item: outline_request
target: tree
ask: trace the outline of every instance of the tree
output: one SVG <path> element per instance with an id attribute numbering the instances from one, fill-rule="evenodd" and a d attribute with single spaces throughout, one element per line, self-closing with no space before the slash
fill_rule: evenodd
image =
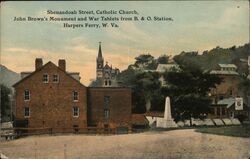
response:
<path id="1" fill-rule="evenodd" d="M 152 55 L 148 54 L 142 54 L 135 58 L 136 60 L 135 65 L 138 64 L 142 64 L 152 62 L 150 61 L 154 60 L 154 57 Z"/>
<path id="2" fill-rule="evenodd" d="M 183 119 L 190 119 L 190 124 L 192 125 L 191 117 L 201 117 L 201 115 L 209 113 L 210 100 L 208 96 L 208 92 L 209 92 L 211 88 L 215 88 L 216 84 L 220 84 L 221 80 L 218 76 L 210 74 L 207 72 L 202 72 L 198 67 L 194 67 L 191 65 L 180 65 L 183 71 L 175 72 L 165 72 L 164 77 L 167 82 L 167 87 L 163 87 L 162 90 L 163 94 L 172 98 L 172 102 L 174 112 L 173 116 L 178 120 Z"/>
<path id="3" fill-rule="evenodd" d="M 137 67 L 142 67 L 144 69 L 149 69 L 151 70 L 156 69 L 157 65 L 157 62 L 152 55 L 148 54 L 142 54 L 135 58 L 136 60 L 134 66 Z"/>
<path id="4" fill-rule="evenodd" d="M 158 98 L 160 83 L 158 79 L 159 77 L 158 73 L 154 72 L 146 72 L 146 70 L 156 69 L 157 64 L 157 60 L 153 59 L 155 58 L 149 54 L 142 54 L 135 58 L 136 60 L 134 64 L 129 65 L 127 69 L 121 72 L 118 77 L 119 82 L 123 84 L 121 85 L 127 86 L 132 88 L 132 106 L 133 104 L 132 112 L 135 113 L 144 113 L 146 112 L 146 106 L 148 111 L 151 107 L 151 101 L 153 101 L 157 105 L 156 98 Z M 141 67 L 141 69 L 135 69 L 139 67 Z M 157 107 L 153 107 L 156 109 L 157 111 Z"/>
<path id="5" fill-rule="evenodd" d="M 246 78 L 248 77 L 243 77 L 240 79 L 239 88 L 241 90 L 243 98 L 247 100 L 248 102 L 249 100 L 249 96 L 248 96 L 250 93 L 250 80 L 248 79 Z M 249 102 L 248 104 L 250 104 Z"/>
<path id="6" fill-rule="evenodd" d="M 161 55 L 163 56 L 160 56 L 157 60 L 159 64 L 167 64 L 169 60 L 170 57 L 166 55 Z"/>
<path id="7" fill-rule="evenodd" d="M 143 95 L 146 105 L 146 111 L 149 111 L 151 108 L 151 101 L 153 96 L 160 88 L 159 74 L 156 72 L 141 72 L 143 73 L 139 73 L 136 75 L 135 90 L 139 93 Z"/>
<path id="8" fill-rule="evenodd" d="M 1 117 L 3 117 L 7 115 L 7 110 L 10 109 L 10 99 L 9 95 L 11 94 L 11 89 L 2 84 L 0 85 L 1 91 Z"/>

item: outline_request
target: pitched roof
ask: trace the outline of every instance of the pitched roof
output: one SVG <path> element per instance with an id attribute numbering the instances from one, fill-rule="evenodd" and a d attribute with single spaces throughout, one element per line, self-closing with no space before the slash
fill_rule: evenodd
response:
<path id="1" fill-rule="evenodd" d="M 231 98 L 226 98 L 219 101 L 218 102 L 217 104 L 220 105 L 227 105 L 227 108 L 231 107 L 235 102 L 235 98 L 229 97 Z"/>
<path id="2" fill-rule="evenodd" d="M 212 74 L 225 75 L 238 75 L 240 74 L 235 71 L 218 70 L 213 70 L 209 73 Z"/>
<path id="3" fill-rule="evenodd" d="M 146 118 L 144 114 L 132 114 L 132 124 L 135 125 L 147 125 L 148 124 L 148 120 Z"/>
<path id="4" fill-rule="evenodd" d="M 156 71 L 157 72 L 164 73 L 166 71 L 170 71 L 174 69 L 179 70 L 180 70 L 180 69 L 179 65 L 175 64 L 158 64 Z"/>
<path id="5" fill-rule="evenodd" d="M 233 64 L 217 64 L 221 67 L 222 67 L 226 68 L 225 67 L 229 68 L 233 68 L 237 69 L 237 66 Z"/>
<path id="6" fill-rule="evenodd" d="M 52 62 L 50 61 L 46 63 L 46 64 L 39 68 L 34 71 L 22 79 L 18 81 L 18 82 L 13 85 L 13 87 L 17 87 L 16 86 L 29 78 L 44 68 L 48 65 L 51 64 L 53 65 L 58 69 L 62 71 L 69 77 L 74 80 L 81 85 L 85 87 L 82 83 L 79 82 L 81 81 L 79 81 L 74 78 L 68 73 L 57 66 Z"/>
<path id="7" fill-rule="evenodd" d="M 235 106 L 235 98 L 231 97 L 227 98 L 225 98 L 217 102 L 218 105 L 226 105 L 227 108 L 229 108 L 233 106 Z M 244 110 L 245 109 L 246 105 L 243 101 Z"/>
<path id="8" fill-rule="evenodd" d="M 147 112 L 146 111 L 145 116 L 160 117 L 164 117 L 164 112 L 154 111 L 149 111 L 151 112 Z"/>
<path id="9" fill-rule="evenodd" d="M 104 67 L 104 69 L 111 69 L 111 67 L 106 63 Z"/>

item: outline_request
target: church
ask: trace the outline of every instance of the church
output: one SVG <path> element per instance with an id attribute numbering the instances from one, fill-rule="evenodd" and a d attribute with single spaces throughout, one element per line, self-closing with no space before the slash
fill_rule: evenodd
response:
<path id="1" fill-rule="evenodd" d="M 109 65 L 107 61 L 105 65 L 104 64 L 104 59 L 102 55 L 101 41 L 100 43 L 99 41 L 99 46 L 98 55 L 96 61 L 96 80 L 93 82 L 92 82 L 90 86 L 93 87 L 118 87 L 119 85 L 118 80 L 117 82 L 117 77 L 120 72 L 121 71 L 117 68 L 112 68 L 112 65 Z"/>

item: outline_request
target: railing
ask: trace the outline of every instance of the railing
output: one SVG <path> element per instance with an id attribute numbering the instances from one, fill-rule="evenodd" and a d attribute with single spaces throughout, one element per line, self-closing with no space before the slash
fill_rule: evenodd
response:
<path id="1" fill-rule="evenodd" d="M 114 128 L 99 128 L 95 127 L 79 128 L 52 128 L 48 127 L 38 128 L 25 128 L 21 127 L 19 128 L 2 128 L 1 137 L 19 137 L 33 135 L 39 135 L 48 134 L 52 135 L 61 134 L 68 134 L 66 133 L 73 134 L 108 134 L 106 135 L 113 134 L 119 134 L 118 129 Z M 9 133 L 3 133 L 5 132 L 7 132 Z M 8 132 L 12 132 L 13 133 L 10 133 Z"/>

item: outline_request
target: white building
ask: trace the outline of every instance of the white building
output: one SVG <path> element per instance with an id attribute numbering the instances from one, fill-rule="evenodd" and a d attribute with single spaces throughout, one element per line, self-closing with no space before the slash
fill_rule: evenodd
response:
<path id="1" fill-rule="evenodd" d="M 158 64 L 156 71 L 157 72 L 160 74 L 160 78 L 159 79 L 161 83 L 161 86 L 166 86 L 166 82 L 163 76 L 163 74 L 167 71 L 180 71 L 180 69 L 179 65 L 175 64 Z"/>

